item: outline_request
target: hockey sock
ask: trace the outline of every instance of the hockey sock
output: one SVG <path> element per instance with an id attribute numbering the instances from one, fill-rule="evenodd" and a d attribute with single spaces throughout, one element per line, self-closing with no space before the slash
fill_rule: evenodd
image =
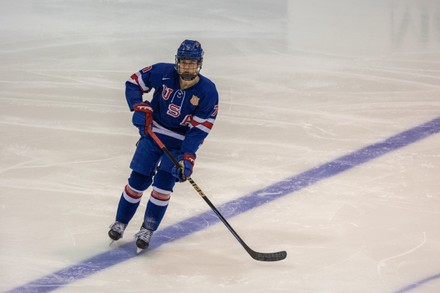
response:
<path id="1" fill-rule="evenodd" d="M 153 191 L 151 194 L 146 210 L 144 220 L 143 227 L 149 230 L 153 231 L 157 230 L 157 229 L 161 222 L 164 216 L 169 203 L 170 198 L 170 194 L 164 194 Z"/>
<path id="2" fill-rule="evenodd" d="M 119 202 L 116 216 L 116 220 L 127 225 L 133 217 L 140 203 L 142 195 L 144 194 L 140 191 L 134 189 L 128 185 L 126 185 Z"/>

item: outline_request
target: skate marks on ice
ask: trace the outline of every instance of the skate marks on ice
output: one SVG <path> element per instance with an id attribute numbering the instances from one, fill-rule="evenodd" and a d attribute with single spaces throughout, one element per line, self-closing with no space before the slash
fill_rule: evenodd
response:
<path id="1" fill-rule="evenodd" d="M 224 204 L 218 208 L 226 218 L 232 217 L 270 202 L 314 184 L 324 179 L 332 177 L 350 169 L 440 132 L 440 117 L 371 145 L 316 167 L 297 175 L 271 185 Z M 47 292 L 88 277 L 93 274 L 128 260 L 138 255 L 135 242 L 132 241 L 87 259 L 79 263 L 63 269 L 13 289 L 7 292 L 21 292 L 25 291 L 40 292 Z M 211 210 L 203 213 L 157 231 L 148 250 L 152 251 L 164 244 L 169 243 L 209 227 L 220 221 Z M 408 292 L 426 283 L 440 278 L 440 273 L 423 279 L 407 286 L 393 293 L 401 293 Z"/>

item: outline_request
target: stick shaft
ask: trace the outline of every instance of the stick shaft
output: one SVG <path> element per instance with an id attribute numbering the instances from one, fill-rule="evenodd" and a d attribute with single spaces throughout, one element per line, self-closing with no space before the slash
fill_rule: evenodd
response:
<path id="1" fill-rule="evenodd" d="M 193 179 L 189 177 L 190 178 L 186 178 L 197 192 L 214 212 L 227 228 L 236 239 L 250 255 L 253 258 L 260 261 L 276 261 L 284 259 L 287 255 L 285 251 L 283 251 L 272 253 L 265 253 L 257 252 L 251 249 L 237 233 L 228 222 L 220 212 L 209 199 Z M 177 168 L 182 168 L 181 165 L 152 130 L 151 128 L 147 128 L 148 133 L 172 162 Z"/>

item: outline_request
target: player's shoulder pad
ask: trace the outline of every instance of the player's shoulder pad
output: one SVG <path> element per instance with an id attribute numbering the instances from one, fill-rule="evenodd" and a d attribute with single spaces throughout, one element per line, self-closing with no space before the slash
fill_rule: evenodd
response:
<path id="1" fill-rule="evenodd" d="M 158 63 L 145 67 L 139 71 L 143 74 L 149 73 L 152 74 L 157 74 L 166 73 L 174 70 L 174 64 L 170 63 Z"/>
<path id="2" fill-rule="evenodd" d="M 152 72 L 157 73 L 166 73 L 170 71 L 174 71 L 175 69 L 174 70 L 175 65 L 171 63 L 157 63 L 150 66 L 152 71 Z"/>
<path id="3" fill-rule="evenodd" d="M 174 68 L 174 64 L 168 63 L 158 63 L 148 66 L 141 70 L 140 71 L 144 79 L 144 81 L 148 82 L 151 87 L 156 87 L 161 86 L 162 82 L 162 78 L 165 76 L 171 76 L 175 70 Z"/>
<path id="4" fill-rule="evenodd" d="M 200 80 L 205 86 L 205 87 L 212 88 L 216 89 L 216 87 L 214 83 L 215 82 L 213 82 L 208 78 L 203 75 L 199 74 Z"/>
<path id="5" fill-rule="evenodd" d="M 200 76 L 200 82 L 204 91 L 209 95 L 219 96 L 218 95 L 218 91 L 217 93 L 216 85 L 208 78 L 202 75 L 198 75 Z"/>

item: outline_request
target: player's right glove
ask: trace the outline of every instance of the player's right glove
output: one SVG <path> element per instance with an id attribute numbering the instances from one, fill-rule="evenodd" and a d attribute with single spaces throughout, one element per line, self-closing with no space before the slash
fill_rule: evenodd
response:
<path id="1" fill-rule="evenodd" d="M 147 129 L 150 128 L 153 120 L 153 109 L 151 105 L 148 101 L 144 101 L 146 102 L 139 103 L 134 105 L 133 108 L 134 112 L 132 120 L 133 124 L 138 127 L 144 127 L 144 132 L 147 133 Z"/>

